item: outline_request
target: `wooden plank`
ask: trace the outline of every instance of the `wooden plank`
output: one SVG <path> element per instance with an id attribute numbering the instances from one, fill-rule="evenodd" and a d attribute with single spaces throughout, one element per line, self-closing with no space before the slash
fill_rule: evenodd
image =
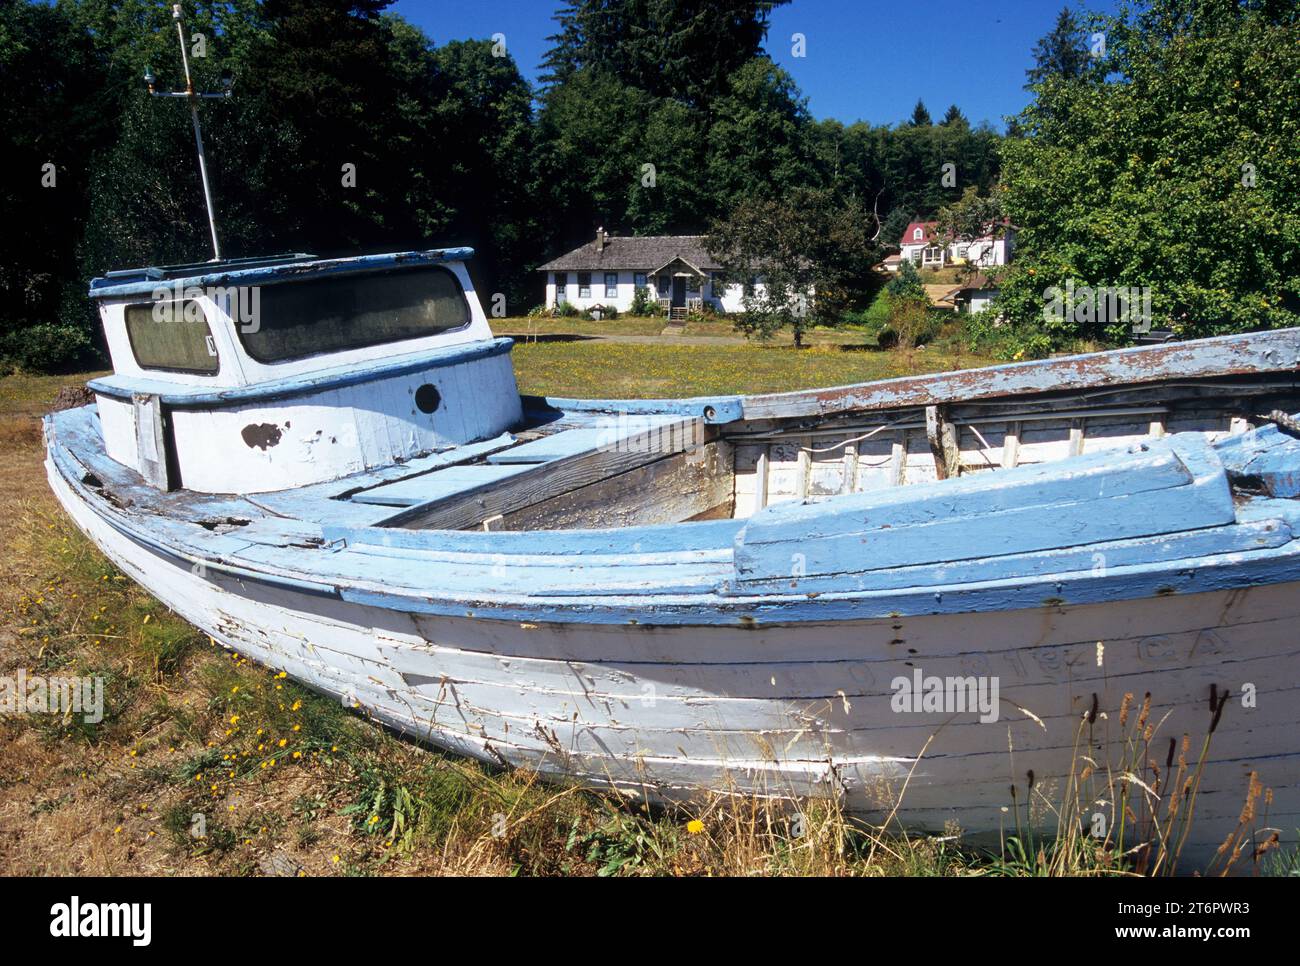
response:
<path id="1" fill-rule="evenodd" d="M 136 433 L 136 444 L 140 473 L 149 484 L 161 490 L 170 490 L 167 436 L 165 431 L 163 405 L 158 395 L 138 393 L 132 396 Z"/>
<path id="2" fill-rule="evenodd" d="M 804 499 L 809 495 L 811 466 L 811 455 L 806 447 L 802 445 L 801 440 L 796 459 L 796 471 L 795 496 L 799 499 Z"/>
<path id="3" fill-rule="evenodd" d="M 934 459 L 935 472 L 937 479 L 944 480 L 957 475 L 960 463 L 960 455 L 953 424 L 947 419 L 945 408 L 938 406 L 927 406 L 925 410 L 927 441 Z"/>
<path id="4" fill-rule="evenodd" d="M 528 465 L 472 465 L 468 466 L 453 466 L 364 490 L 351 496 L 352 502 L 398 507 L 411 507 L 458 494 L 473 489 L 494 484 L 527 471 Z"/>
<path id="5" fill-rule="evenodd" d="M 849 442 L 845 447 L 843 466 L 843 477 L 840 492 L 845 494 L 854 492 L 857 484 L 858 456 L 857 445 Z"/>
<path id="6" fill-rule="evenodd" d="M 629 527 L 687 520 L 731 505 L 734 484 L 730 444 L 714 442 L 706 445 L 701 453 L 683 453 L 661 459 L 517 511 L 504 514 L 503 527 L 514 530 L 540 530 L 576 527 L 597 528 Z"/>
<path id="7" fill-rule="evenodd" d="M 1085 420 L 1082 418 L 1071 419 L 1070 434 L 1069 455 L 1072 457 L 1081 455 L 1084 450 L 1084 436 Z"/>
<path id="8" fill-rule="evenodd" d="M 673 425 L 680 431 L 666 434 L 662 425 L 627 436 L 616 447 L 598 449 L 540 464 L 525 464 L 523 471 L 507 480 L 473 488 L 463 493 L 416 506 L 385 521 L 383 525 L 409 528 L 458 530 L 478 526 L 483 519 L 498 514 L 507 514 L 687 449 L 689 440 L 703 432 L 697 421 L 683 419 Z"/>
<path id="9" fill-rule="evenodd" d="M 769 458 L 767 449 L 765 446 L 757 458 L 755 472 L 754 513 L 768 506 Z"/>
<path id="10" fill-rule="evenodd" d="M 904 484 L 906 472 L 907 436 L 906 430 L 897 431 L 892 447 L 889 473 L 891 486 L 900 486 Z"/>
<path id="11" fill-rule="evenodd" d="M 519 463 L 540 463 L 571 457 L 597 449 L 616 449 L 630 446 L 639 439 L 649 450 L 661 448 L 665 438 L 671 442 L 673 436 L 693 427 L 695 423 L 673 416 L 651 416 L 639 415 L 615 419 L 606 419 L 593 426 L 571 429 L 548 435 L 487 457 L 487 462 L 496 464 Z M 670 452 L 685 447 L 673 446 Z"/>

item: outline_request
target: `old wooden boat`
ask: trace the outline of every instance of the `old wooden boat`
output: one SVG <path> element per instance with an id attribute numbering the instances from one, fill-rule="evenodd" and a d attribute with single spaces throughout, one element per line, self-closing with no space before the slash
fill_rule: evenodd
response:
<path id="1" fill-rule="evenodd" d="M 793 393 L 662 400 L 578 400 L 519 396 L 505 338 L 493 338 L 465 267 L 467 248 L 340 259 L 298 256 L 114 273 L 92 282 L 115 372 L 90 383 L 96 403 L 46 417 L 49 481 L 66 510 L 117 566 L 213 638 L 420 739 L 484 760 L 653 797 L 678 798 L 709 790 L 780 796 L 837 795 L 851 811 L 921 829 L 993 833 L 1032 820 L 1053 828 L 1051 811 L 1079 754 L 1111 762 L 1149 694 L 1151 736 L 1135 775 L 1168 801 L 1167 742 L 1189 735 L 1194 760 L 1217 713 L 1185 855 L 1206 859 L 1237 824 L 1252 773 L 1273 792 L 1250 821 L 1251 836 L 1300 827 L 1300 749 L 1295 722 L 1300 573 L 1300 443 L 1287 413 L 1299 409 L 1300 330 L 1275 331 Z"/>

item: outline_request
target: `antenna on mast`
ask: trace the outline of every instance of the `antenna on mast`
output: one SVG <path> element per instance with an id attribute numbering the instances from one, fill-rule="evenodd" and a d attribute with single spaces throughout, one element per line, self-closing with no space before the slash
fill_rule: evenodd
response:
<path id="1" fill-rule="evenodd" d="M 172 12 L 177 28 L 185 77 L 185 91 L 155 91 L 155 77 L 147 66 L 144 77 L 150 95 L 156 97 L 187 98 L 190 108 L 195 137 L 199 167 L 207 212 L 215 261 L 222 260 L 215 218 L 215 214 L 207 171 L 205 154 L 197 108 L 199 99 L 223 99 L 231 97 L 232 79 L 229 71 L 223 71 L 222 78 L 223 91 L 219 93 L 195 92 L 190 70 L 181 4 L 173 4 Z"/>

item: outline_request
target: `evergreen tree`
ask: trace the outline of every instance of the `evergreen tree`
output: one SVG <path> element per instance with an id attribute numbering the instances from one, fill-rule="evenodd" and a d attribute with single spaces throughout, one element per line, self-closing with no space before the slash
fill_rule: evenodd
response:
<path id="1" fill-rule="evenodd" d="M 932 119 L 928 110 L 921 99 L 918 99 L 917 103 L 914 109 L 909 123 L 913 127 L 923 127 L 932 125 Z"/>
<path id="2" fill-rule="evenodd" d="M 1033 51 L 1035 65 L 1027 71 L 1028 85 L 1041 84 L 1050 78 L 1073 80 L 1082 76 L 1089 64 L 1090 54 L 1083 27 L 1070 9 L 1066 6 L 1060 12 L 1051 32 L 1038 41 Z"/>
<path id="3" fill-rule="evenodd" d="M 711 99 L 726 92 L 732 72 L 761 53 L 771 11 L 790 0 L 576 0 L 555 15 L 559 26 L 543 63 L 543 83 L 553 88 L 584 68 L 611 75 L 623 83 L 658 97 L 670 97 L 694 107 L 706 107 Z"/>

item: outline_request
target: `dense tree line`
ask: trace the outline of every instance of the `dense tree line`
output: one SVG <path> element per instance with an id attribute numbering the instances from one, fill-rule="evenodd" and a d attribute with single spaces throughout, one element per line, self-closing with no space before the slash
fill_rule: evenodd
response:
<path id="1" fill-rule="evenodd" d="M 746 266 L 763 266 L 823 237 L 814 280 L 827 295 L 806 320 L 825 321 L 860 294 L 868 267 L 913 219 L 946 210 L 944 223 L 972 234 L 985 211 L 1005 212 L 1019 228 L 1016 260 L 1001 279 L 1000 325 L 986 328 L 1009 351 L 1035 355 L 1084 340 L 1123 342 L 1132 324 L 1086 312 L 1043 313 L 1046 292 L 1063 286 L 1149 288 L 1155 325 L 1189 336 L 1298 324 L 1300 312 L 1300 10 L 1292 0 L 1146 0 L 1111 17 L 1064 11 L 1034 51 L 1025 107 L 1002 137 L 986 126 L 972 127 L 955 104 L 936 117 L 923 102 L 898 126 L 813 119 L 794 78 L 767 55 L 769 14 L 788 0 L 576 0 L 560 11 L 539 88 L 529 86 L 504 43 L 494 40 L 441 42 L 386 11 L 388 0 L 204 0 L 186 5 L 189 28 L 204 43 L 191 59 L 198 86 L 212 90 L 225 70 L 235 77 L 235 97 L 202 104 L 219 223 L 227 256 L 306 250 L 324 255 L 450 244 L 473 245 L 475 282 L 483 293 L 505 292 L 508 311 L 523 312 L 540 299 L 534 265 L 591 237 L 597 224 L 622 233 L 710 232 Z M 87 277 L 136 264 L 205 260 L 210 254 L 185 102 L 151 100 L 140 79 L 149 66 L 166 89 L 182 83 L 169 5 L 155 0 L 0 0 L 0 126 L 9 176 L 0 181 L 0 355 L 9 365 L 50 366 L 74 359 L 98 336 L 84 291 Z M 749 320 L 756 331 L 787 323 L 788 305 Z M 796 288 L 810 266 L 791 263 L 787 280 Z"/>
<path id="2" fill-rule="evenodd" d="M 485 292 L 505 292 L 510 311 L 523 312 L 540 297 L 531 269 L 545 258 L 587 240 L 597 225 L 625 233 L 700 232 L 744 204 L 793 198 L 797 189 L 814 189 L 821 201 L 861 213 L 877 242 L 894 242 L 909 218 L 932 213 L 971 184 L 986 190 L 997 178 L 997 136 L 988 128 L 972 129 L 954 106 L 938 125 L 923 110 L 899 128 L 813 120 L 794 79 L 764 53 L 769 13 L 787 0 L 579 0 L 559 12 L 540 89 L 530 88 L 505 45 L 491 40 L 440 43 L 386 10 L 388 0 L 205 0 L 185 5 L 189 30 L 205 39 L 202 55 L 190 58 L 198 86 L 213 90 L 224 70 L 235 76 L 234 97 L 201 105 L 223 246 L 227 257 L 305 250 L 325 255 L 446 244 L 472 244 L 476 284 Z M 211 256 L 185 103 L 149 99 L 140 77 L 151 66 L 162 88 L 179 88 L 182 77 L 169 5 L 151 0 L 0 0 L 0 71 L 5 149 L 15 175 L 0 186 L 7 226 L 0 245 L 0 351 L 12 364 L 57 365 L 89 344 L 97 330 L 83 290 L 88 276 L 139 264 L 203 260 Z M 956 180 L 943 181 L 941 166 L 952 163 Z M 355 184 L 344 185 L 345 164 L 353 167 Z"/>

